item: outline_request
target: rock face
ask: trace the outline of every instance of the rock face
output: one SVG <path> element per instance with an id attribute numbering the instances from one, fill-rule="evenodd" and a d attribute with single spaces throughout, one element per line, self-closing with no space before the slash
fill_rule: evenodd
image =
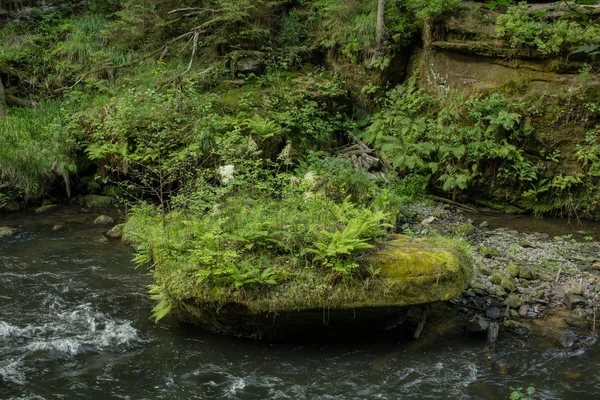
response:
<path id="1" fill-rule="evenodd" d="M 355 335 L 393 327 L 403 322 L 406 311 L 410 306 L 449 300 L 459 295 L 469 283 L 473 272 L 472 262 L 452 246 L 429 239 L 413 239 L 402 236 L 396 236 L 379 251 L 370 257 L 370 264 L 381 271 L 372 285 L 354 288 L 340 288 L 339 285 L 356 285 L 343 283 L 332 286 L 330 299 L 315 301 L 308 292 L 295 304 L 285 307 L 277 304 L 276 298 L 286 291 L 285 284 L 280 290 L 274 289 L 267 299 L 232 302 L 226 304 L 208 303 L 199 304 L 194 298 L 186 299 L 177 311 L 180 321 L 194 324 L 213 332 L 252 338 L 317 337 Z M 347 293 L 342 300 L 335 293 Z M 305 279 L 310 280 L 310 271 L 305 273 Z"/>
<path id="2" fill-rule="evenodd" d="M 531 125 L 533 133 L 521 145 L 533 154 L 540 154 L 556 152 L 561 154 L 560 162 L 546 164 L 547 175 L 537 177 L 552 179 L 559 175 L 567 176 L 575 175 L 580 169 L 577 150 L 578 146 L 586 146 L 585 135 L 597 122 L 576 111 L 585 109 L 585 104 L 597 103 L 600 84 L 597 74 L 592 74 L 588 80 L 580 74 L 587 62 L 597 70 L 599 59 L 583 59 L 575 54 L 545 55 L 531 47 L 514 48 L 504 37 L 496 33 L 496 20 L 504 11 L 499 7 L 495 10 L 489 10 L 479 2 L 462 1 L 457 11 L 450 17 L 426 26 L 423 32 L 423 49 L 412 54 L 408 76 L 418 76 L 418 86 L 435 95 L 444 96 L 460 93 L 467 95 L 483 95 L 491 93 L 500 93 L 510 102 L 517 103 L 523 101 L 535 104 L 538 114 L 528 114 L 527 123 Z M 500 191 L 496 186 L 481 185 L 477 191 L 479 198 L 494 198 L 498 192 L 507 197 L 514 197 L 515 205 L 526 210 L 548 212 L 554 204 L 552 197 L 545 197 L 540 192 L 534 201 L 521 197 L 518 189 L 508 196 L 509 186 Z M 532 15 L 541 10 L 555 12 L 553 4 L 528 4 L 528 12 Z M 560 13 L 548 18 L 556 19 L 569 12 L 563 8 Z M 595 213 L 598 206 L 589 206 Z M 523 247 L 529 246 L 525 241 Z"/>

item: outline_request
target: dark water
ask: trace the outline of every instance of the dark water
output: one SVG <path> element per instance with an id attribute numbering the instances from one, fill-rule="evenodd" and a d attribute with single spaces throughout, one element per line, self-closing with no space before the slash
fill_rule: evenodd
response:
<path id="1" fill-rule="evenodd" d="M 465 336 L 451 324 L 435 321 L 426 326 L 422 339 L 415 341 L 404 339 L 400 331 L 349 341 L 314 344 L 279 344 L 226 338 L 179 327 L 171 322 L 155 324 L 147 319 L 152 306 L 145 293 L 149 278 L 145 271 L 132 269 L 130 251 L 118 242 L 98 243 L 104 229 L 89 225 L 93 217 L 70 212 L 62 212 L 49 217 L 25 217 L 0 220 L 0 224 L 20 228 L 18 236 L 0 241 L 0 399 L 508 399 L 511 387 L 534 385 L 545 399 L 600 399 L 600 346 L 563 349 L 551 341 L 545 343 L 502 334 L 494 352 L 486 353 L 484 339 Z M 51 225 L 62 222 L 66 227 L 54 232 Z"/>

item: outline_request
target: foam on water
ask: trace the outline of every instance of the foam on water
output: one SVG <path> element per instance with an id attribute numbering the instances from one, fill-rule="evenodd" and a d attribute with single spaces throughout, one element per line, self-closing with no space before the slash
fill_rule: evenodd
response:
<path id="1" fill-rule="evenodd" d="M 63 301 L 57 297 L 46 302 L 48 313 L 45 318 L 46 321 L 38 324 L 31 324 L 21 327 L 9 323 L 5 321 L 0 322 L 0 377 L 6 382 L 22 385 L 26 383 L 25 373 L 20 370 L 23 360 L 32 356 L 45 358 L 44 352 L 50 352 L 54 354 L 46 357 L 72 357 L 85 352 L 123 351 L 141 342 L 137 330 L 131 325 L 131 321 L 115 319 L 103 313 L 95 311 L 91 304 L 83 304 L 71 309 L 65 309 Z"/>

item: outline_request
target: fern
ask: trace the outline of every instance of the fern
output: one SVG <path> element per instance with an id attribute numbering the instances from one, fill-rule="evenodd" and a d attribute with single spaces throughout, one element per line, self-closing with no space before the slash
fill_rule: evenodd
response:
<path id="1" fill-rule="evenodd" d="M 157 285 L 149 285 L 149 291 L 151 299 L 158 302 L 152 311 L 151 318 L 157 322 L 164 318 L 171 312 L 174 307 L 173 301 L 165 292 L 161 286 Z"/>

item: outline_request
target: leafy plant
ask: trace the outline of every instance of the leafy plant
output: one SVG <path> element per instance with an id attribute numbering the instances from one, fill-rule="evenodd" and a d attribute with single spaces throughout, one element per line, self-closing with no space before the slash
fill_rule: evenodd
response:
<path id="1" fill-rule="evenodd" d="M 413 172 L 429 176 L 440 185 L 442 190 L 452 192 L 454 197 L 471 186 L 491 179 L 519 184 L 535 181 L 537 176 L 535 167 L 527 160 L 518 143 L 531 134 L 531 129 L 521 123 L 521 117 L 518 113 L 512 112 L 503 96 L 496 94 L 465 99 L 462 95 L 437 100 L 423 90 L 416 88 L 416 81 L 413 77 L 408 84 L 390 91 L 382 111 L 376 115 L 364 135 L 365 140 L 380 148 L 386 154 L 397 169 L 405 173 Z"/>
<path id="2" fill-rule="evenodd" d="M 524 392 L 523 394 L 523 388 L 520 387 L 516 388 L 511 387 L 510 389 L 512 390 L 510 397 L 510 400 L 533 400 L 534 397 L 533 397 L 536 392 L 535 388 L 533 386 L 529 386 L 526 390 L 525 394 Z"/>

